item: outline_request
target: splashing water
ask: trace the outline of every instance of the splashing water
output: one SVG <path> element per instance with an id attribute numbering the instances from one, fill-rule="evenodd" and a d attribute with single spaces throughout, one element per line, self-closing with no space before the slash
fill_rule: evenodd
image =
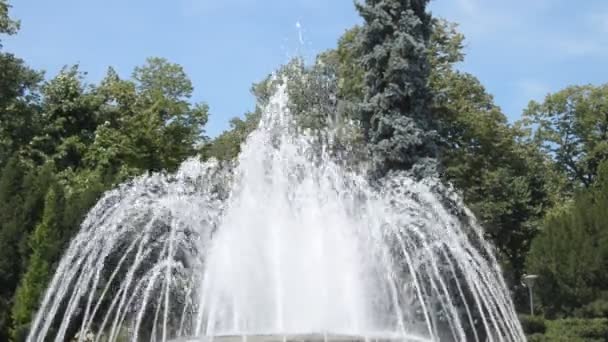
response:
<path id="1" fill-rule="evenodd" d="M 397 172 L 372 187 L 362 172 L 347 171 L 313 136 L 296 132 L 287 105 L 286 85 L 281 85 L 269 102 L 258 129 L 250 135 L 235 165 L 187 160 L 174 175 L 155 174 L 144 176 L 105 194 L 87 217 L 59 265 L 31 327 L 28 341 L 65 340 L 76 335 L 81 342 L 89 332 L 98 341 L 165 341 L 178 337 L 195 336 L 219 339 L 226 336 L 288 336 L 310 334 L 325 336 L 356 336 L 359 340 L 444 341 L 525 341 L 497 262 L 473 219 L 456 198 L 433 179 L 417 181 Z"/>

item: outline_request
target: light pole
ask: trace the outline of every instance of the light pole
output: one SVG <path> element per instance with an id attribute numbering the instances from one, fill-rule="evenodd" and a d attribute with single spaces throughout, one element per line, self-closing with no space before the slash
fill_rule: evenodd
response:
<path id="1" fill-rule="evenodd" d="M 532 316 L 534 315 L 534 311 L 533 292 L 533 288 L 535 281 L 538 277 L 538 275 L 524 275 L 522 279 L 522 285 L 528 288 L 529 292 L 530 308 L 530 312 Z"/>

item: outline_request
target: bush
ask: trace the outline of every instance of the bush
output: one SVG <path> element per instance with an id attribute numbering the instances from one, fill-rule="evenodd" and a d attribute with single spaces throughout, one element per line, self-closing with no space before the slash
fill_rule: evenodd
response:
<path id="1" fill-rule="evenodd" d="M 526 335 L 543 334 L 545 333 L 547 328 L 543 317 L 537 316 L 524 315 L 520 315 L 520 320 L 523 329 Z"/>
<path id="2" fill-rule="evenodd" d="M 546 336 L 552 341 L 559 341 L 560 339 L 566 341 L 572 341 L 601 342 L 608 341 L 608 319 L 559 319 L 561 320 L 547 321 L 547 332 Z"/>
<path id="3" fill-rule="evenodd" d="M 534 333 L 536 334 L 529 335 L 527 339 L 528 342 L 548 342 L 550 341 L 548 337 L 543 334 L 538 333 Z"/>
<path id="4" fill-rule="evenodd" d="M 575 311 L 575 315 L 579 317 L 588 318 L 608 318 L 608 300 L 603 298 L 594 301 L 590 303 Z"/>

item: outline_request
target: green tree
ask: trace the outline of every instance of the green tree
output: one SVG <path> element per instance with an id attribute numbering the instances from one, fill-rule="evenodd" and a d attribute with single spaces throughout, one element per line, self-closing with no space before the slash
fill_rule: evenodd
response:
<path id="1" fill-rule="evenodd" d="M 17 341 L 23 334 L 37 309 L 43 293 L 54 269 L 54 263 L 58 260 L 62 250 L 62 240 L 65 240 L 65 229 L 63 225 L 63 211 L 65 207 L 65 200 L 62 186 L 56 183 L 49 190 L 45 199 L 44 213 L 41 221 L 32 234 L 29 241 L 32 252 L 27 270 L 23 276 L 15 294 L 15 301 L 12 310 L 13 327 L 11 333 L 13 340 Z"/>
<path id="2" fill-rule="evenodd" d="M 494 103 L 492 98 L 474 76 L 448 68 L 433 69 L 432 85 L 439 94 L 434 102 L 434 110 L 439 120 L 440 143 L 442 171 L 443 177 L 461 191 L 467 204 L 476 214 L 482 223 L 488 236 L 498 248 L 509 279 L 512 284 L 518 284 L 523 271 L 525 258 L 530 242 L 537 230 L 536 222 L 542 215 L 544 208 L 549 204 L 547 171 L 547 164 L 542 154 L 532 145 L 518 142 L 521 132 L 508 124 L 506 117 Z"/>
<path id="3" fill-rule="evenodd" d="M 203 158 L 215 158 L 219 160 L 232 160 L 236 158 L 240 152 L 241 146 L 245 141 L 248 135 L 258 126 L 260 114 L 259 112 L 250 112 L 245 115 L 244 119 L 238 118 L 234 118 L 230 120 L 230 129 L 225 131 L 211 141 L 202 148 L 202 152 Z"/>
<path id="4" fill-rule="evenodd" d="M 93 91 L 100 97 L 102 103 L 97 114 L 97 124 L 94 134 L 94 139 L 88 147 L 84 156 L 84 165 L 87 170 L 94 170 L 103 177 L 103 182 L 109 186 L 142 172 L 142 170 L 135 168 L 132 161 L 137 158 L 136 153 L 132 146 L 130 135 L 141 131 L 129 132 L 133 128 L 130 122 L 137 115 L 135 106 L 138 98 L 134 81 L 121 79 L 113 68 L 109 68 L 106 76 Z"/>
<path id="5" fill-rule="evenodd" d="M 83 80 L 85 76 L 76 66 L 64 68 L 59 74 L 41 87 L 41 97 L 24 100 L 23 104 L 31 107 L 31 125 L 25 126 L 30 130 L 21 146 L 2 136 L 6 153 L 14 155 L 0 178 L 0 197 L 5 205 L 0 208 L 0 234 L 2 238 L 0 256 L 0 281 L 2 285 L 0 296 L 0 340 L 7 340 L 8 327 L 12 326 L 13 339 L 19 340 L 23 335 L 62 253 L 88 211 L 96 202 L 101 194 L 116 183 L 149 170 L 174 169 L 186 158 L 195 154 L 205 139 L 203 127 L 207 119 L 207 106 L 188 103 L 192 88 L 180 67 L 160 59 L 151 59 L 148 64 L 136 70 L 132 80 L 122 80 L 112 68 L 99 85 L 86 85 Z M 2 120 L 0 131 L 10 133 L 14 128 Z M 16 115 L 11 122 L 18 122 Z M 28 88 L 22 92 L 27 96 Z"/>
<path id="6" fill-rule="evenodd" d="M 174 170 L 187 157 L 193 155 L 206 139 L 204 135 L 204 127 L 208 118 L 208 106 L 204 104 L 192 104 L 187 101 L 191 96 L 193 88 L 191 82 L 179 65 L 173 64 L 162 58 L 150 58 L 144 66 L 136 68 L 133 74 L 138 96 L 135 116 L 129 121 L 129 125 L 132 130 L 129 138 L 132 144 L 134 163 L 141 169 L 159 170 L 163 169 Z"/>
<path id="7" fill-rule="evenodd" d="M 4 165 L 10 156 L 16 151 L 23 151 L 28 148 L 29 143 L 35 134 L 39 131 L 41 118 L 39 113 L 38 98 L 38 87 L 43 75 L 28 68 L 22 60 L 9 53 L 0 53 L 0 165 Z"/>
<path id="8" fill-rule="evenodd" d="M 27 67 L 23 61 L 10 53 L 0 52 L 0 124 L 0 166 L 4 165 L 13 152 L 20 149 L 29 142 L 36 129 L 37 117 L 34 104 L 37 98 L 37 88 L 42 78 L 42 74 L 34 71 Z M 19 22 L 11 19 L 9 15 L 10 4 L 4 0 L 0 0 L 0 35 L 4 34 L 13 35 L 19 30 Z M 0 39 L 0 51 L 2 46 Z"/>
<path id="9" fill-rule="evenodd" d="M 11 6 L 7 0 L 0 0 L 0 34 L 7 34 L 11 35 L 16 33 L 19 28 L 19 22 L 14 20 L 10 18 L 9 13 Z M 2 47 L 1 43 L 0 47 Z"/>
<path id="10" fill-rule="evenodd" d="M 57 76 L 43 83 L 43 75 L 27 67 L 23 61 L 11 54 L 0 51 L 0 197 L 0 341 L 9 340 L 9 326 L 14 340 L 21 339 L 64 249 L 90 208 L 104 191 L 120 181 L 149 170 L 174 169 L 186 158 L 197 153 L 205 140 L 204 129 L 208 114 L 207 105 L 189 103 L 193 88 L 182 67 L 159 58 L 150 58 L 144 66 L 135 69 L 131 79 L 121 79 L 112 68 L 99 85 L 89 85 L 84 82 L 86 75 L 76 66 L 64 67 Z M 6 0 L 0 0 L 0 34 L 16 34 L 20 24 L 8 17 L 10 6 Z"/>
<path id="11" fill-rule="evenodd" d="M 430 84 L 436 88 L 438 86 L 437 81 L 441 80 L 441 76 L 454 71 L 454 64 L 463 61 L 465 56 L 463 51 L 465 36 L 458 31 L 458 25 L 441 18 L 434 18 L 433 23 L 433 30 L 429 42 L 428 53 L 431 69 Z"/>
<path id="12" fill-rule="evenodd" d="M 38 169 L 30 169 L 17 157 L 13 157 L 5 167 L 0 180 L 0 198 L 3 202 L 0 206 L 0 217 L 2 221 L 0 225 L 0 276 L 2 283 L 0 294 L 0 336 L 4 336 L 1 340 L 6 340 L 7 333 L 10 322 L 8 318 L 13 299 L 13 294 L 20 279 L 28 266 L 28 258 L 30 251 L 28 244 L 28 237 L 40 220 L 44 206 L 44 198 L 53 178 L 54 169 L 52 165 L 48 164 Z"/>
<path id="13" fill-rule="evenodd" d="M 588 188 L 579 190 L 572 202 L 554 208 L 544 220 L 541 233 L 533 242 L 527 262 L 528 272 L 540 275 L 539 286 L 535 287 L 541 308 L 548 317 L 559 317 L 575 315 L 592 316 L 608 316 L 608 248 L 608 180 L 608 161 L 599 165 L 595 183 Z"/>
<path id="14" fill-rule="evenodd" d="M 474 212 L 484 227 L 486 234 L 496 247 L 508 282 L 515 288 L 519 288 L 516 299 L 523 300 L 525 294 L 519 286 L 524 270 L 525 258 L 532 240 L 537 233 L 539 222 L 547 208 L 555 201 L 554 194 L 559 190 L 560 178 L 551 170 L 549 160 L 536 146 L 523 139 L 525 132 L 509 124 L 506 117 L 476 77 L 457 70 L 454 66 L 465 58 L 462 51 L 464 36 L 458 32 L 457 26 L 444 20 L 436 20 L 429 49 L 431 68 L 430 85 L 436 95 L 433 102 L 433 110 L 439 122 L 441 175 L 462 192 L 465 202 Z"/>
<path id="15" fill-rule="evenodd" d="M 22 264 L 22 270 L 26 270 L 28 258 L 31 252 L 29 245 L 27 236 L 32 232 L 40 221 L 43 213 L 45 197 L 49 188 L 54 181 L 56 171 L 53 163 L 47 163 L 39 167 L 31 169 L 24 177 L 22 189 L 24 198 L 23 209 L 23 216 L 24 218 L 22 228 L 23 234 L 23 238 L 19 247 L 19 254 Z"/>
<path id="16" fill-rule="evenodd" d="M 62 234 L 59 240 L 63 247 L 66 247 L 68 242 L 77 231 L 89 210 L 94 206 L 104 192 L 114 185 L 112 181 L 105 178 L 106 175 L 102 174 L 96 170 L 84 169 L 77 172 L 71 170 L 67 170 L 59 174 L 60 180 L 65 187 L 65 197 L 62 220 L 65 230 Z"/>
<path id="17" fill-rule="evenodd" d="M 12 156 L 3 169 L 0 178 L 0 340 L 7 340 L 6 335 L 7 329 L 10 324 L 10 318 L 8 314 L 12 303 L 13 292 L 17 286 L 22 269 L 22 264 L 19 257 L 19 246 L 24 236 L 22 225 L 24 220 L 23 209 L 24 200 L 23 181 L 27 169 L 18 156 Z"/>
<path id="18" fill-rule="evenodd" d="M 439 133 L 438 146 L 441 176 L 461 191 L 467 204 L 476 214 L 485 228 L 488 236 L 498 248 L 500 257 L 510 283 L 516 286 L 523 271 L 525 258 L 530 242 L 537 232 L 538 221 L 553 200 L 552 195 L 560 186 L 561 180 L 548 166 L 548 160 L 535 146 L 524 139 L 524 131 L 509 125 L 506 117 L 494 103 L 493 98 L 474 75 L 458 71 L 454 65 L 464 60 L 463 46 L 465 37 L 458 32 L 457 25 L 442 19 L 434 19 L 427 50 L 430 67 L 428 82 L 433 94 L 430 110 Z M 361 28 L 356 27 L 346 32 L 340 40 L 337 48 L 324 54 L 325 61 L 336 64 L 340 100 L 349 104 L 358 102 L 363 90 L 363 68 L 358 61 L 361 57 L 356 43 L 361 32 Z"/>
<path id="19" fill-rule="evenodd" d="M 524 118 L 520 124 L 530 130 L 534 142 L 538 143 L 545 152 L 554 158 L 556 167 L 567 176 L 570 181 L 570 190 L 574 189 L 579 186 L 587 187 L 593 184 L 598 165 L 608 157 L 608 85 L 595 86 L 587 85 L 569 87 L 556 93 L 548 95 L 542 103 L 532 101 L 524 113 Z"/>
<path id="20" fill-rule="evenodd" d="M 245 141 L 251 132 L 257 128 L 262 114 L 263 108 L 267 105 L 272 93 L 271 80 L 270 76 L 260 82 L 252 84 L 250 91 L 256 100 L 256 107 L 254 111 L 246 113 L 244 118 L 235 117 L 230 120 L 230 129 L 223 132 L 218 136 L 202 146 L 201 151 L 202 157 L 205 159 L 213 157 L 219 160 L 232 160 L 236 158 L 241 150 L 241 146 Z"/>
<path id="21" fill-rule="evenodd" d="M 59 170 L 70 167 L 77 168 L 82 166 L 82 160 L 87 147 L 92 142 L 97 124 L 97 113 L 102 103 L 100 97 L 95 95 L 83 81 L 85 74 L 79 71 L 78 66 L 64 67 L 56 77 L 45 83 L 42 89 L 43 101 L 42 106 L 42 126 L 38 134 L 31 140 L 31 154 L 34 159 L 41 163 L 47 160 L 53 161 Z"/>
<path id="22" fill-rule="evenodd" d="M 364 76 L 364 70 L 358 62 L 360 56 L 360 52 L 357 48 L 357 40 L 361 31 L 360 27 L 356 26 L 343 34 L 339 39 L 337 48 L 334 50 L 337 66 L 336 68 L 338 80 L 339 96 L 342 100 L 355 101 L 363 98 Z"/>
<path id="23" fill-rule="evenodd" d="M 432 28 L 430 15 L 426 11 L 427 0 L 398 1 L 394 0 L 369 0 L 362 4 L 357 4 L 357 8 L 366 23 L 361 29 L 358 42 L 364 74 L 364 98 L 361 107 L 361 121 L 374 158 L 376 173 L 380 176 L 392 169 L 410 170 L 416 175 L 422 175 L 434 172 L 436 152 L 434 125 L 430 110 L 431 92 L 428 86 L 428 79 L 430 71 L 427 48 Z"/>

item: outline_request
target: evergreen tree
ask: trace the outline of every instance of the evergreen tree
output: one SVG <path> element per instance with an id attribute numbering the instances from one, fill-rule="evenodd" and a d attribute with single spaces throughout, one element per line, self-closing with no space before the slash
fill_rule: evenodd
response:
<path id="1" fill-rule="evenodd" d="M 534 145 L 521 140 L 524 132 L 509 125 L 506 117 L 494 103 L 493 98 L 475 76 L 457 70 L 455 64 L 464 61 L 463 45 L 464 37 L 457 29 L 457 25 L 442 19 L 434 19 L 427 51 L 430 67 L 429 86 L 434 94 L 430 108 L 439 133 L 438 146 L 442 178 L 451 183 L 461 192 L 467 205 L 473 210 L 486 230 L 488 238 L 496 245 L 508 282 L 516 288 L 520 283 L 520 278 L 524 271 L 524 260 L 532 238 L 536 235 L 538 222 L 544 211 L 554 200 L 551 195 L 560 188 L 560 177 L 548 167 L 547 159 Z M 355 27 L 344 34 L 335 50 L 325 53 L 325 58 L 336 63 L 340 100 L 349 103 L 356 103 L 362 95 L 364 83 L 362 66 L 357 62 L 361 57 L 356 47 L 357 37 L 361 35 L 362 28 Z"/>
<path id="2" fill-rule="evenodd" d="M 22 225 L 24 220 L 23 209 L 23 179 L 26 169 L 18 156 L 12 156 L 3 169 L 0 178 L 0 340 L 5 341 L 7 340 L 6 334 L 10 321 L 9 313 L 12 302 L 13 293 L 18 283 L 22 264 L 19 255 L 19 246 L 23 237 Z"/>
<path id="3" fill-rule="evenodd" d="M 52 163 L 48 163 L 40 167 L 29 171 L 25 176 L 23 182 L 23 194 L 24 198 L 23 209 L 23 214 L 22 237 L 19 247 L 19 255 L 22 264 L 21 268 L 24 272 L 27 268 L 27 263 L 31 252 L 28 241 L 29 234 L 31 234 L 40 220 L 43 214 L 45 198 L 50 185 L 53 183 L 56 170 Z"/>
<path id="4" fill-rule="evenodd" d="M 427 56 L 427 47 L 431 32 L 431 16 L 426 11 L 427 0 L 369 0 L 362 4 L 357 4 L 357 8 L 365 22 L 359 37 L 361 60 L 364 70 L 364 98 L 361 110 L 361 121 L 373 155 L 377 176 L 382 176 L 390 170 L 411 170 L 414 175 L 423 176 L 434 172 L 436 151 L 434 124 L 430 110 L 431 92 L 428 86 L 430 67 Z"/>
<path id="5" fill-rule="evenodd" d="M 36 311 L 47 284 L 54 269 L 54 264 L 59 258 L 62 252 L 62 243 L 66 238 L 64 233 L 65 229 L 63 225 L 63 211 L 65 207 L 63 188 L 55 182 L 50 188 L 45 199 L 44 213 L 41 222 L 34 231 L 29 240 L 32 253 L 27 270 L 23 276 L 15 295 L 15 302 L 12 309 L 13 328 L 11 330 L 11 335 L 14 341 L 20 340 L 26 333 L 28 325 Z"/>
<path id="6" fill-rule="evenodd" d="M 598 317 L 608 317 L 608 235 L 608 160 L 599 166 L 596 182 L 588 189 L 579 190 L 572 203 L 554 208 L 544 221 L 541 233 L 533 242 L 527 262 L 528 272 L 539 275 L 538 286 L 534 288 L 540 302 L 540 307 L 548 317 L 555 317 L 576 315 Z"/>

